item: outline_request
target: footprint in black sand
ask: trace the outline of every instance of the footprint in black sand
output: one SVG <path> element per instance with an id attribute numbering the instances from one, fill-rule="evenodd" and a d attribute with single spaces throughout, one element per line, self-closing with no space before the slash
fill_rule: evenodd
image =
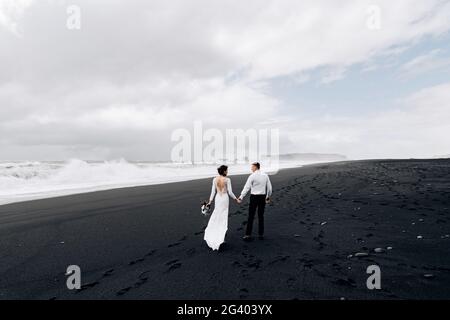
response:
<path id="1" fill-rule="evenodd" d="M 278 262 L 283 262 L 289 259 L 291 257 L 288 255 L 284 255 L 286 256 L 278 256 L 274 259 L 268 263 L 268 265 L 272 265 Z"/>
<path id="2" fill-rule="evenodd" d="M 260 265 L 262 261 L 260 260 L 255 260 L 257 261 L 252 261 L 247 263 L 246 266 L 249 268 L 253 268 L 255 270 L 259 269 Z"/>
<path id="3" fill-rule="evenodd" d="M 121 290 L 117 293 L 115 294 L 119 295 L 123 295 L 124 294 L 133 288 L 138 288 L 148 282 L 149 278 L 148 273 L 152 272 L 148 270 L 149 271 L 145 271 L 139 274 L 138 279 L 134 284 L 133 287 L 128 287 Z"/>
<path id="4" fill-rule="evenodd" d="M 110 269 L 106 271 L 105 271 L 102 276 L 103 277 L 107 277 L 111 276 L 114 272 L 114 269 Z"/>
<path id="5" fill-rule="evenodd" d="M 186 252 L 188 256 L 191 256 L 195 254 L 196 253 L 196 249 L 194 248 L 190 248 L 192 249 L 188 249 Z"/>
<path id="6" fill-rule="evenodd" d="M 154 249 L 150 251 L 146 254 L 146 258 L 147 257 L 151 256 L 158 250 Z"/>
<path id="7" fill-rule="evenodd" d="M 247 297 L 249 292 L 247 288 L 242 288 L 239 290 L 240 298 L 245 298 Z"/>
<path id="8" fill-rule="evenodd" d="M 169 248 L 174 247 L 179 245 L 188 238 L 187 237 L 185 234 L 183 237 L 178 240 L 178 241 L 168 245 Z M 202 232 L 203 234 L 203 231 Z"/>
<path id="9" fill-rule="evenodd" d="M 173 260 L 166 262 L 166 265 L 171 265 L 179 261 L 180 260 L 176 259 L 174 260 Z"/>
<path id="10" fill-rule="evenodd" d="M 326 246 L 327 245 L 323 242 L 319 242 L 319 251 L 322 251 Z"/>
<path id="11" fill-rule="evenodd" d="M 231 264 L 232 266 L 237 267 L 242 267 L 242 264 L 238 261 L 233 261 Z"/>
<path id="12" fill-rule="evenodd" d="M 175 270 L 181 267 L 181 264 L 178 259 L 174 259 L 176 260 L 172 260 L 166 263 L 166 266 L 170 266 L 169 267 L 166 271 L 165 273 L 167 273 Z"/>
<path id="13" fill-rule="evenodd" d="M 148 282 L 149 276 L 145 275 L 149 272 L 148 271 L 144 271 L 146 272 L 141 273 L 138 278 L 138 281 L 135 282 L 134 287 L 134 288 L 138 288 Z"/>
<path id="14" fill-rule="evenodd" d="M 290 289 L 293 288 L 294 284 L 295 284 L 296 280 L 295 278 L 288 278 L 286 282 L 289 289 L 290 287 Z"/>
<path id="15" fill-rule="evenodd" d="M 321 230 L 317 236 L 313 238 L 314 241 L 318 243 L 319 247 L 319 250 L 323 250 L 326 246 L 326 244 L 322 241 L 321 240 L 324 236 L 323 230 L 322 232 Z"/>
<path id="16" fill-rule="evenodd" d="M 99 280 L 88 283 L 81 286 L 81 288 L 76 292 L 80 292 L 94 287 L 100 284 L 100 280 L 112 276 L 114 272 L 114 269 L 107 269 L 102 275 Z"/>
<path id="17" fill-rule="evenodd" d="M 242 277 L 247 278 L 249 277 L 249 271 L 246 269 L 242 269 L 241 268 L 240 273 L 242 276 Z"/>
<path id="18" fill-rule="evenodd" d="M 335 270 L 341 270 L 342 268 L 342 266 L 341 265 L 337 263 L 333 263 L 332 266 Z"/>
<path id="19" fill-rule="evenodd" d="M 181 263 L 176 263 L 172 265 L 168 268 L 167 272 L 170 272 L 181 267 Z"/>
<path id="20" fill-rule="evenodd" d="M 140 258 L 129 262 L 128 265 L 134 265 L 138 263 L 142 262 L 146 259 L 142 258 Z"/>
<path id="21" fill-rule="evenodd" d="M 314 265 L 314 261 L 310 259 L 299 259 L 299 262 L 302 263 L 304 268 L 311 269 Z"/>
<path id="22" fill-rule="evenodd" d="M 134 288 L 138 288 L 145 284 L 148 280 L 148 277 L 144 277 L 146 278 L 140 279 L 136 282 L 135 281 Z"/>
<path id="23" fill-rule="evenodd" d="M 338 285 L 340 286 L 351 287 L 356 287 L 356 284 L 354 280 L 349 278 L 350 279 L 345 279 L 341 278 L 334 281 L 333 282 Z"/>
<path id="24" fill-rule="evenodd" d="M 84 291 L 84 290 L 92 288 L 100 284 L 98 281 L 96 281 L 82 285 L 80 289 L 76 291 L 79 292 Z"/>
<path id="25" fill-rule="evenodd" d="M 121 296 L 125 294 L 131 290 L 133 288 L 131 287 L 127 287 L 125 288 L 124 288 L 120 290 L 117 292 L 116 293 L 117 296 Z"/>
<path id="26" fill-rule="evenodd" d="M 181 242 L 174 242 L 176 243 L 169 244 L 168 247 L 169 248 L 177 246 L 181 244 Z"/>

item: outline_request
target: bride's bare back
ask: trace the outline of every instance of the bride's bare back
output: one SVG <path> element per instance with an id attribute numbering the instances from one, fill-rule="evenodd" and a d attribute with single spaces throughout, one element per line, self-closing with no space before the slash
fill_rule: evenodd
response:
<path id="1" fill-rule="evenodd" d="M 216 184 L 217 190 L 221 193 L 226 193 L 227 191 L 226 187 L 227 183 L 227 178 L 222 176 L 218 176 L 216 179 Z"/>

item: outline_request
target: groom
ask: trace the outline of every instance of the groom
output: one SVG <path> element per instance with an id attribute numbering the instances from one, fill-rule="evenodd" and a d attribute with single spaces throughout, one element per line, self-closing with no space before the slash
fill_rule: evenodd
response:
<path id="1" fill-rule="evenodd" d="M 256 212 L 258 212 L 258 229 L 259 239 L 264 239 L 264 216 L 265 204 L 270 202 L 270 197 L 272 193 L 272 186 L 268 175 L 260 171 L 260 164 L 256 162 L 252 164 L 251 169 L 253 173 L 249 176 L 238 200 L 240 202 L 250 190 L 251 191 L 248 220 L 244 240 L 250 240 L 253 226 L 253 222 Z"/>

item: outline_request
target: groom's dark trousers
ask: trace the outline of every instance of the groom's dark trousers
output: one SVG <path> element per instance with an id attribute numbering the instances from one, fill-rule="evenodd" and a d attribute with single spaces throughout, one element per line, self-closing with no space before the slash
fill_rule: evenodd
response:
<path id="1" fill-rule="evenodd" d="M 248 220 L 246 230 L 246 235 L 251 235 L 253 226 L 254 216 L 255 218 L 256 210 L 258 213 L 258 233 L 260 236 L 264 235 L 264 213 L 266 201 L 266 195 L 251 195 L 250 197 L 249 212 Z"/>

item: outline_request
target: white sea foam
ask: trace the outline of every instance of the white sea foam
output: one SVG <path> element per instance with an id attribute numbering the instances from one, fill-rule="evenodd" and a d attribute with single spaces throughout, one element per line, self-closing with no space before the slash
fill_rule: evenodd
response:
<path id="1" fill-rule="evenodd" d="M 19 162 L 0 162 L 0 205 L 9 203 L 81 193 L 104 190 L 125 187 L 157 184 L 198 179 L 214 176 L 216 172 L 216 165 L 195 165 L 167 163 L 133 162 L 122 160 L 98 162 L 91 162 L 74 159 L 66 162 L 35 162 L 31 161 Z M 249 165 L 230 165 L 229 171 L 230 175 L 249 173 Z M 286 162 L 281 165 L 282 168 L 299 166 L 305 163 L 293 162 Z"/>

